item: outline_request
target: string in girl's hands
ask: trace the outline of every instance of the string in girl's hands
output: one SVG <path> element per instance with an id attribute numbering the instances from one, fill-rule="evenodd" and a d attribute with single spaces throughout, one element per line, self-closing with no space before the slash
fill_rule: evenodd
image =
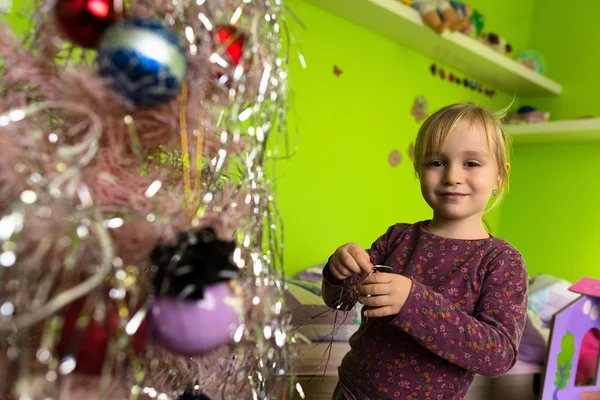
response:
<path id="1" fill-rule="evenodd" d="M 374 265 L 372 269 L 367 275 L 366 277 L 359 282 L 359 285 L 361 285 L 367 281 L 372 275 L 373 273 L 383 271 L 388 272 L 392 270 L 392 267 L 383 265 Z"/>
<path id="2" fill-rule="evenodd" d="M 359 282 L 357 286 L 359 286 L 363 284 L 368 281 L 371 276 L 376 272 L 390 272 L 392 269 L 392 267 L 383 265 L 375 265 L 373 268 L 366 277 Z M 365 322 L 368 322 L 368 317 L 365 317 Z M 367 294 L 366 297 L 371 297 L 371 294 Z M 355 290 L 358 291 L 358 287 L 355 287 Z"/>

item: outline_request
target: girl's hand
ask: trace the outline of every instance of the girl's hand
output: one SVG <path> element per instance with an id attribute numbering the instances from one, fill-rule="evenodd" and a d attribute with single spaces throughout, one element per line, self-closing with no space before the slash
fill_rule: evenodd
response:
<path id="1" fill-rule="evenodd" d="M 373 268 L 368 253 L 358 245 L 353 243 L 348 243 L 338 248 L 329 261 L 329 269 L 334 277 L 339 280 L 343 280 L 355 274 L 370 273 Z"/>
<path id="2" fill-rule="evenodd" d="M 412 280 L 402 275 L 391 273 L 378 272 L 371 275 L 363 284 L 359 286 L 358 290 L 361 295 L 358 300 L 361 303 L 372 308 L 364 311 L 364 317 L 381 317 L 399 314 L 402 309 L 409 296 L 412 286 Z"/>

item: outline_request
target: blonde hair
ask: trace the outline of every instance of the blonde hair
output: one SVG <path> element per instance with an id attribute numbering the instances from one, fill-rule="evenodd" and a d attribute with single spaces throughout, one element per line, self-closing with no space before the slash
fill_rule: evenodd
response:
<path id="1" fill-rule="evenodd" d="M 493 152 L 497 165 L 501 182 L 495 201 L 484 213 L 494 208 L 508 191 L 509 185 L 509 170 L 508 166 L 509 160 L 510 144 L 503 128 L 502 120 L 510 106 L 502 110 L 495 112 L 483 107 L 470 103 L 460 103 L 447 106 L 439 110 L 427 118 L 419 130 L 415 143 L 414 154 L 414 164 L 416 177 L 420 180 L 420 174 L 425 155 L 430 152 L 437 152 L 442 147 L 453 128 L 458 124 L 464 121 L 474 124 L 479 124 L 484 128 L 490 148 Z"/>

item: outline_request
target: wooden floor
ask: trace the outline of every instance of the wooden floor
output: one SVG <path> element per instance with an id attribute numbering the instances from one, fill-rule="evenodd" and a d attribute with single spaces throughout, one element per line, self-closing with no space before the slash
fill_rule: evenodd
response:
<path id="1" fill-rule="evenodd" d="M 537 398 L 533 392 L 533 379 L 532 375 L 507 375 L 497 378 L 489 378 L 477 376 L 474 381 L 465 400 L 536 400 Z M 337 378 L 333 377 L 328 377 L 316 376 L 311 379 L 307 377 L 297 377 L 304 391 L 306 400 L 330 400 L 334 389 L 337 383 Z M 301 400 L 300 394 L 296 393 L 291 400 Z"/>

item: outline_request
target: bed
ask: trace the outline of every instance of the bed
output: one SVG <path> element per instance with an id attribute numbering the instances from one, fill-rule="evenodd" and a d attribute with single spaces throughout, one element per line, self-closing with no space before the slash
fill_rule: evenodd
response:
<path id="1" fill-rule="evenodd" d="M 357 330 L 360 323 L 360 304 L 347 313 L 336 312 L 326 307 L 321 298 L 321 284 L 323 263 L 306 269 L 288 279 L 286 297 L 287 308 L 292 313 L 292 322 L 301 341 L 299 357 L 295 364 L 296 377 L 302 386 L 307 399 L 330 400 L 337 381 L 337 369 L 343 357 L 349 350 L 348 338 Z M 573 300 L 576 295 L 568 291 L 569 282 L 545 275 L 536 275 L 530 279 L 530 293 L 527 324 L 520 349 L 520 361 L 506 374 L 495 379 L 477 375 L 465 400 L 534 400 L 538 398 L 540 381 L 543 370 L 552 317 L 556 311 Z M 297 392 L 292 399 L 302 399 Z"/>

